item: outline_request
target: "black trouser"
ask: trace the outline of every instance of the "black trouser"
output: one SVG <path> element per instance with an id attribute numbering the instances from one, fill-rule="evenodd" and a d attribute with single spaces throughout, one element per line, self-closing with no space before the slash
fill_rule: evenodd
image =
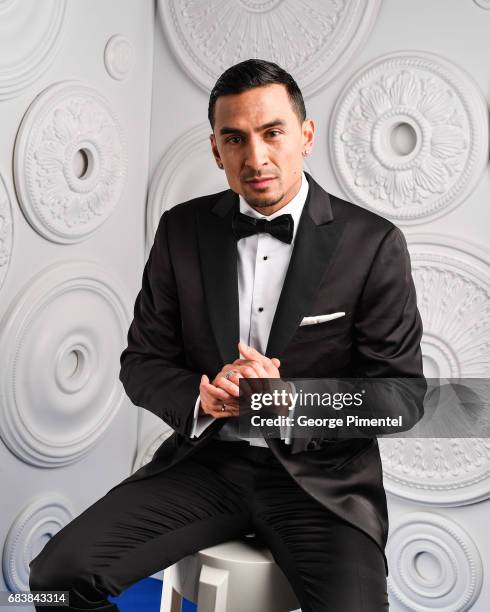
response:
<path id="1" fill-rule="evenodd" d="M 38 611 L 59 610 L 118 610 L 117 606 L 106 599 L 108 594 L 116 596 L 136 582 L 201 549 L 254 532 L 263 540 L 288 579 L 300 603 L 303 612 L 378 612 L 388 610 L 387 587 L 383 557 L 375 542 L 363 532 L 330 512 L 301 489 L 268 448 L 252 447 L 246 442 L 227 442 L 216 440 L 190 457 L 154 476 L 125 484 L 106 494 L 56 534 L 30 564 L 30 590 L 70 590 L 70 608 L 38 607 Z"/>

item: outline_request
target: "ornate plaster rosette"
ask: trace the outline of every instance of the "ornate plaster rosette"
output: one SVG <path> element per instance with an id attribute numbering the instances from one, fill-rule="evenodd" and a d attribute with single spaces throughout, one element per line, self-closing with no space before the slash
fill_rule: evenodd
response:
<path id="1" fill-rule="evenodd" d="M 219 0 L 196 2 L 192 0 L 159 0 L 159 11 L 166 36 L 183 68 L 191 78 L 207 92 L 211 90 L 219 76 L 231 65 L 250 58 L 259 58 L 275 62 L 292 74 L 297 81 L 305 96 L 309 96 L 321 89 L 343 69 L 365 40 L 375 21 L 380 4 L 380 0 L 234 0 L 224 3 Z"/>
<path id="2" fill-rule="evenodd" d="M 417 302 L 423 323 L 424 333 L 421 344 L 424 362 L 424 374 L 429 379 L 460 379 L 486 404 L 490 374 L 490 294 L 489 255 L 483 248 L 453 238 L 431 234 L 408 234 L 407 236 L 412 262 L 412 272 L 417 293 Z M 434 438 L 379 438 L 383 467 L 385 488 L 391 493 L 410 500 L 441 506 L 463 505 L 477 502 L 490 496 L 490 439 L 465 437 L 457 438 L 443 437 L 444 431 L 439 431 Z M 446 396 L 452 389 L 448 385 L 439 391 L 454 405 L 459 400 L 457 395 Z M 448 419 L 458 418 L 457 410 L 447 414 Z"/>
<path id="3" fill-rule="evenodd" d="M 390 536 L 387 543 L 386 552 L 390 569 L 388 580 L 390 594 L 395 596 L 403 605 L 413 612 L 425 612 L 430 609 L 439 612 L 454 612 L 470 610 L 478 598 L 482 586 L 483 564 L 477 547 L 471 536 L 457 523 L 439 514 L 418 512 L 406 514 L 397 518 L 390 526 Z"/>
<path id="4" fill-rule="evenodd" d="M 134 60 L 134 49 L 132 44 L 128 38 L 122 35 L 115 35 L 110 38 L 105 48 L 104 55 L 104 61 L 106 69 L 110 76 L 117 80 L 125 80 L 133 68 Z"/>
<path id="5" fill-rule="evenodd" d="M 119 123 L 108 101 L 96 90 L 76 81 L 65 81 L 50 86 L 34 100 L 23 119 L 15 144 L 14 161 L 14 174 L 16 190 L 24 213 L 31 224 L 42 236 L 59 243 L 71 243 L 79 241 L 91 235 L 111 214 L 120 198 L 126 178 L 126 149 Z"/>
<path id="6" fill-rule="evenodd" d="M 171 436 L 174 432 L 173 428 L 167 427 L 155 434 L 154 432 L 146 436 L 138 451 L 138 453 L 133 465 L 132 473 L 136 472 L 140 468 L 148 463 L 152 460 L 154 454 L 163 442 Z"/>
<path id="7" fill-rule="evenodd" d="M 0 421 L 2 440 L 22 461 L 45 468 L 68 465 L 88 453 L 111 425 L 124 398 L 124 391 L 118 380 L 118 365 L 120 353 L 125 344 L 129 318 L 123 290 L 99 263 L 85 261 L 69 261 L 47 267 L 30 280 L 15 298 L 5 316 L 0 334 L 2 408 L 3 417 Z"/>
<path id="8" fill-rule="evenodd" d="M 4 0 L 0 0 L 0 101 L 14 97 L 43 74 L 54 58 L 60 46 L 67 4 L 66 0 Z"/>
<path id="9" fill-rule="evenodd" d="M 33 500 L 27 504 L 17 516 L 9 528 L 4 544 L 2 557 L 3 577 L 10 591 L 15 592 L 29 591 L 29 563 L 44 547 L 49 539 L 74 519 L 75 513 L 68 499 L 56 492 Z"/>
<path id="10" fill-rule="evenodd" d="M 454 65 L 433 54 L 405 52 L 381 57 L 360 70 L 345 87 L 331 116 L 330 141 L 332 160 L 338 179 L 348 196 L 355 202 L 370 208 L 384 216 L 406 223 L 417 223 L 446 213 L 465 199 L 475 187 L 488 161 L 488 115 L 485 99 L 470 77 Z"/>
<path id="11" fill-rule="evenodd" d="M 9 195 L 1 175 L 0 176 L 0 288 L 2 287 L 9 265 L 12 248 L 13 234 L 12 213 Z"/>

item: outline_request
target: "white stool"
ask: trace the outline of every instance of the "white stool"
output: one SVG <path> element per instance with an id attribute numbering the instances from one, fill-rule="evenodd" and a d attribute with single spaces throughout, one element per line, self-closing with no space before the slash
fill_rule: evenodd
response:
<path id="1" fill-rule="evenodd" d="M 164 570 L 162 596 L 160 612 L 181 612 L 182 597 L 197 604 L 198 612 L 289 612 L 299 607 L 297 600 L 285 576 L 275 562 L 269 550 L 261 544 L 257 538 L 248 536 L 242 540 L 235 540 L 207 548 L 185 558 Z"/>

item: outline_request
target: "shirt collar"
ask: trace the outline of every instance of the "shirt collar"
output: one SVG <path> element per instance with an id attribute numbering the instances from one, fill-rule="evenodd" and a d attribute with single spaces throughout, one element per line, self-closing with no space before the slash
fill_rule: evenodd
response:
<path id="1" fill-rule="evenodd" d="M 249 205 L 242 196 L 243 195 L 239 194 L 239 204 L 241 213 L 257 218 L 264 218 L 269 221 L 280 215 L 287 214 L 291 214 L 294 222 L 293 241 L 295 237 L 302 211 L 307 197 L 309 185 L 303 170 L 302 172 L 302 179 L 300 188 L 298 192 L 287 204 L 277 211 L 268 216 L 262 214 Z"/>

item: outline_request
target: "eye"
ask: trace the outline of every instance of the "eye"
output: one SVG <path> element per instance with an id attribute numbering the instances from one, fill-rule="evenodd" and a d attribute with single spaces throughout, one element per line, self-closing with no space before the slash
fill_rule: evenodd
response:
<path id="1" fill-rule="evenodd" d="M 279 135 L 280 133 L 280 131 L 278 130 L 270 130 L 268 133 L 268 134 L 273 136 L 275 135 Z"/>
<path id="2" fill-rule="evenodd" d="M 227 143 L 230 142 L 233 144 L 237 144 L 237 142 L 236 141 L 241 139 L 241 137 L 239 136 L 233 136 L 227 139 L 226 140 Z M 231 142 L 233 141 L 235 141 L 235 142 Z"/>

